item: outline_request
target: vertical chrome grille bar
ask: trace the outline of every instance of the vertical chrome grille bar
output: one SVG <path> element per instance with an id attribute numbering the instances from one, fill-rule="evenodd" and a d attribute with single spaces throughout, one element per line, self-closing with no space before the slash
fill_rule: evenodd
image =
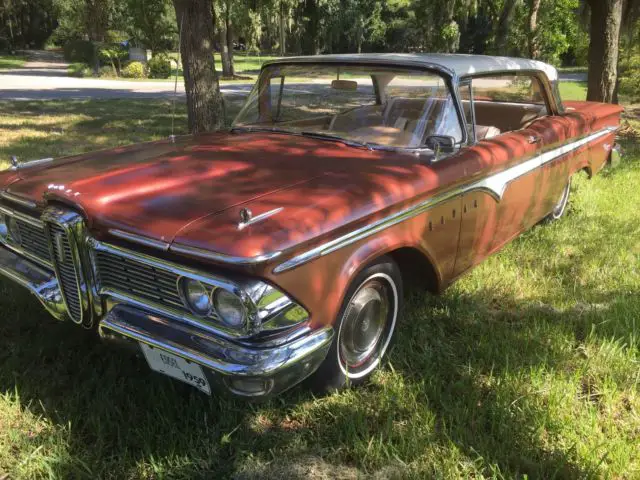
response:
<path id="1" fill-rule="evenodd" d="M 75 323 L 90 327 L 93 320 L 91 289 L 91 277 L 86 274 L 87 252 L 86 246 L 87 236 L 85 224 L 81 215 L 73 211 L 54 206 L 46 208 L 41 218 L 45 223 L 45 230 L 51 258 L 62 295 L 70 319 Z"/>

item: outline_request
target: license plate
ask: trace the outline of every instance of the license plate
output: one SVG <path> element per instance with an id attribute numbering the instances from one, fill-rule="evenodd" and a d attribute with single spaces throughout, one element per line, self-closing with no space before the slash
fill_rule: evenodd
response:
<path id="1" fill-rule="evenodd" d="M 201 366 L 195 363 L 190 362 L 182 358 L 157 348 L 152 347 L 144 343 L 140 343 L 141 348 L 150 368 L 155 371 L 166 375 L 186 383 L 209 395 L 211 392 L 209 384 Z"/>

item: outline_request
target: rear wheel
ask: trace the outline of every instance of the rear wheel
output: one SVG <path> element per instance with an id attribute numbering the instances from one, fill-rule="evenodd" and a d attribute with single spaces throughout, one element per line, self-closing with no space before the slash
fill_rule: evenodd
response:
<path id="1" fill-rule="evenodd" d="M 315 390 L 324 391 L 341 388 L 346 385 L 363 383 L 372 374 L 379 365 L 391 341 L 402 303 L 402 278 L 397 264 L 387 257 L 383 257 L 366 268 L 356 277 L 348 291 L 334 327 L 335 333 L 333 343 L 325 360 L 310 380 Z"/>
<path id="2" fill-rule="evenodd" d="M 564 215 L 569 201 L 571 185 L 571 177 L 569 179 L 558 200 L 558 201 L 549 215 L 544 219 L 550 223 L 559 219 Z"/>

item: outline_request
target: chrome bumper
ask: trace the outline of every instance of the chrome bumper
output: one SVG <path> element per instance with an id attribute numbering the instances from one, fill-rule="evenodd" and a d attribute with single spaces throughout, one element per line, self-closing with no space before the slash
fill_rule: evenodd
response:
<path id="1" fill-rule="evenodd" d="M 50 314 L 60 320 L 68 319 L 62 297 L 55 274 L 16 254 L 4 247 L 0 245 L 0 274 L 12 280 L 27 289 L 36 296 Z"/>
<path id="2" fill-rule="evenodd" d="M 266 348 L 258 344 L 250 346 L 238 344 L 212 335 L 201 330 L 174 322 L 126 305 L 116 305 L 99 324 L 100 337 L 122 343 L 140 352 L 140 343 L 166 351 L 201 366 L 212 386 L 222 387 L 237 395 L 259 397 L 280 393 L 303 380 L 317 369 L 326 356 L 333 337 L 333 329 L 329 327 L 307 333 L 285 344 Z"/>
<path id="3" fill-rule="evenodd" d="M 297 384 L 317 369 L 326 356 L 333 337 L 333 329 L 329 327 L 314 331 L 308 331 L 282 344 L 271 346 L 252 345 L 236 343 L 191 326 L 166 319 L 125 304 L 116 304 L 99 324 L 99 333 L 102 338 L 115 341 L 132 347 L 140 353 L 140 342 L 198 364 L 202 367 L 210 383 L 239 395 L 257 397 L 279 393 Z M 36 296 L 50 314 L 60 320 L 69 319 L 55 274 L 0 246 L 0 274 L 23 286 Z M 251 387 L 251 391 L 242 390 L 242 385 Z M 264 385 L 262 389 L 257 390 L 255 385 Z"/>

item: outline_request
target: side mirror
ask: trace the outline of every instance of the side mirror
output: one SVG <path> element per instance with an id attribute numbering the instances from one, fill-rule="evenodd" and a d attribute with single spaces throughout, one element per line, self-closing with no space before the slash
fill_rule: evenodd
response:
<path id="1" fill-rule="evenodd" d="M 454 137 L 446 135 L 431 135 L 426 138 L 425 143 L 426 147 L 432 149 L 437 154 L 441 152 L 446 153 L 453 153 L 455 150 L 456 142 Z"/>

